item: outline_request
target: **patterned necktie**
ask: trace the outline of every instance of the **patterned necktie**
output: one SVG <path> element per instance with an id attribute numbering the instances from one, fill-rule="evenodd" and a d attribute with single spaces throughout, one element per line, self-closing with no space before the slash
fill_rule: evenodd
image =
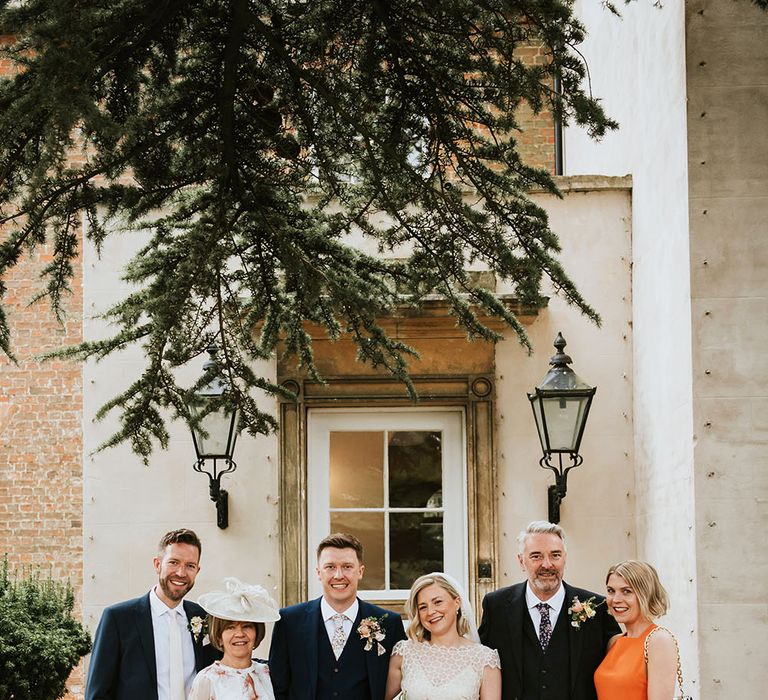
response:
<path id="1" fill-rule="evenodd" d="M 552 635 L 552 627 L 549 614 L 549 605 L 546 603 L 539 603 L 536 606 L 540 612 L 541 618 L 539 628 L 539 640 L 543 651 L 546 651 L 547 647 Z"/>
<path id="2" fill-rule="evenodd" d="M 336 614 L 330 619 L 335 623 L 335 628 L 331 642 L 332 649 L 337 660 L 339 658 L 343 650 L 346 640 L 346 636 L 343 627 L 343 622 L 348 618 L 342 614 Z"/>
<path id="3" fill-rule="evenodd" d="M 183 700 L 186 696 L 183 660 L 182 642 L 177 611 L 175 609 L 169 611 L 168 615 L 169 631 L 169 671 L 170 675 L 169 682 L 171 700 Z"/>

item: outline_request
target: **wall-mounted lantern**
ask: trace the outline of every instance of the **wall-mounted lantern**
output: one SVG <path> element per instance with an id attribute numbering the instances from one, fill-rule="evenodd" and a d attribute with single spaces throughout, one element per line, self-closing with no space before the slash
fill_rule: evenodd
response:
<path id="1" fill-rule="evenodd" d="M 548 486 L 548 520 L 557 524 L 560 519 L 560 504 L 566 494 L 568 472 L 582 463 L 583 459 L 579 453 L 579 449 L 595 389 L 580 379 L 569 366 L 573 360 L 563 352 L 567 342 L 559 332 L 553 346 L 558 350 L 550 361 L 551 368 L 541 382 L 528 397 L 531 403 L 543 453 L 540 465 L 554 471 L 556 484 Z"/>
<path id="2" fill-rule="evenodd" d="M 221 475 L 234 471 L 237 467 L 233 457 L 238 428 L 239 411 L 229 411 L 224 405 L 216 405 L 228 389 L 225 379 L 221 376 L 216 358 L 217 346 L 211 345 L 207 350 L 210 356 L 203 366 L 204 373 L 212 378 L 207 384 L 195 392 L 194 399 L 189 405 L 190 412 L 196 420 L 192 434 L 197 460 L 193 467 L 198 472 L 206 474 L 209 479 L 210 498 L 216 504 L 218 528 L 224 529 L 228 527 L 228 492 L 221 488 Z M 210 469 L 205 469 L 207 461 L 211 463 Z"/>

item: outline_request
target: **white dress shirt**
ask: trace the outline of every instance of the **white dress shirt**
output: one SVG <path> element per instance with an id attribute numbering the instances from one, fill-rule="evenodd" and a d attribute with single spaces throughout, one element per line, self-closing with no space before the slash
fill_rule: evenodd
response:
<path id="1" fill-rule="evenodd" d="M 561 582 L 559 589 L 552 598 L 546 601 L 540 600 L 532 590 L 531 590 L 530 583 L 526 583 L 526 602 L 529 614 L 533 623 L 534 629 L 538 638 L 541 618 L 540 610 L 536 606 L 541 603 L 547 603 L 550 608 L 550 619 L 552 630 L 554 630 L 557 620 L 565 600 L 565 592 L 564 587 Z"/>
<path id="2" fill-rule="evenodd" d="M 332 619 L 337 613 L 327 602 L 324 597 L 321 600 L 321 613 L 329 640 L 332 643 L 336 625 Z M 356 597 L 354 601 L 346 610 L 341 612 L 346 618 L 342 623 L 345 639 L 349 639 L 352 629 L 355 618 L 356 619 L 359 609 L 359 602 Z"/>
<path id="3" fill-rule="evenodd" d="M 179 625 L 181 634 L 186 693 L 188 694 L 193 680 L 196 674 L 195 669 L 194 647 L 188 628 L 188 621 L 181 602 L 174 608 L 169 608 L 157 595 L 153 587 L 149 595 L 151 611 L 157 673 L 157 684 L 158 700 L 170 700 L 170 685 L 169 680 L 170 668 L 169 623 L 173 621 Z"/>

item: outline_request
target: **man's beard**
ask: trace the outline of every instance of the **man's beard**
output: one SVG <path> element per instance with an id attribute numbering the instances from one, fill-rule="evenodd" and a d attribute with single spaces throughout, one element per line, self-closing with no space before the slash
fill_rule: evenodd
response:
<path id="1" fill-rule="evenodd" d="M 560 586 L 561 580 L 555 572 L 541 572 L 544 573 L 549 573 L 554 574 L 554 578 L 540 579 L 538 576 L 534 577 L 534 588 L 543 592 L 549 592 L 557 590 Z"/>
<path id="2" fill-rule="evenodd" d="M 169 599 L 177 602 L 183 599 L 186 594 L 193 588 L 193 582 L 188 582 L 184 588 L 179 590 L 172 588 L 169 582 L 170 576 L 159 578 L 159 584 L 163 592 Z"/>

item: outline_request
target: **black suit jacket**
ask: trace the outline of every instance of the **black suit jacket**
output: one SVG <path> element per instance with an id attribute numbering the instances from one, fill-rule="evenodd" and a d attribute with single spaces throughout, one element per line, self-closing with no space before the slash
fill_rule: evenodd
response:
<path id="1" fill-rule="evenodd" d="M 317 687 L 320 622 L 321 613 L 320 598 L 282 609 L 281 618 L 274 626 L 270 648 L 269 665 L 271 678 L 276 700 L 315 700 Z M 396 642 L 405 638 L 404 626 L 398 613 L 381 608 L 359 599 L 359 610 L 347 643 L 365 644 L 356 631 L 362 619 L 371 616 L 381 619 L 386 638 L 381 642 L 387 652 L 379 656 L 375 648 L 364 653 L 367 671 L 371 700 L 382 700 L 384 696 L 390 653 Z"/>
<path id="2" fill-rule="evenodd" d="M 482 619 L 479 631 L 481 642 L 499 652 L 502 668 L 502 700 L 513 700 L 523 696 L 523 643 L 524 625 L 530 622 L 525 596 L 526 581 L 512 586 L 500 589 L 485 596 L 482 605 Z M 573 627 L 568 619 L 570 700 L 594 700 L 596 696 L 593 679 L 593 673 L 604 657 L 609 639 L 621 631 L 615 620 L 608 614 L 604 602 L 597 610 L 595 617 L 583 622 L 579 628 Z M 592 592 L 571 586 L 564 582 L 565 598 L 560 614 L 568 616 L 568 609 L 576 596 L 583 602 L 594 596 L 596 603 L 604 601 L 604 597 Z"/>
<path id="3" fill-rule="evenodd" d="M 105 609 L 96 632 L 90 662 L 85 696 L 85 700 L 157 700 L 157 675 L 154 639 L 149 593 L 141 597 L 116 604 Z M 195 655 L 195 667 L 198 672 L 222 656 L 212 646 L 194 642 Z M 184 610 L 188 620 L 196 616 L 205 619 L 206 613 L 198 604 L 188 601 L 183 601 Z"/>

